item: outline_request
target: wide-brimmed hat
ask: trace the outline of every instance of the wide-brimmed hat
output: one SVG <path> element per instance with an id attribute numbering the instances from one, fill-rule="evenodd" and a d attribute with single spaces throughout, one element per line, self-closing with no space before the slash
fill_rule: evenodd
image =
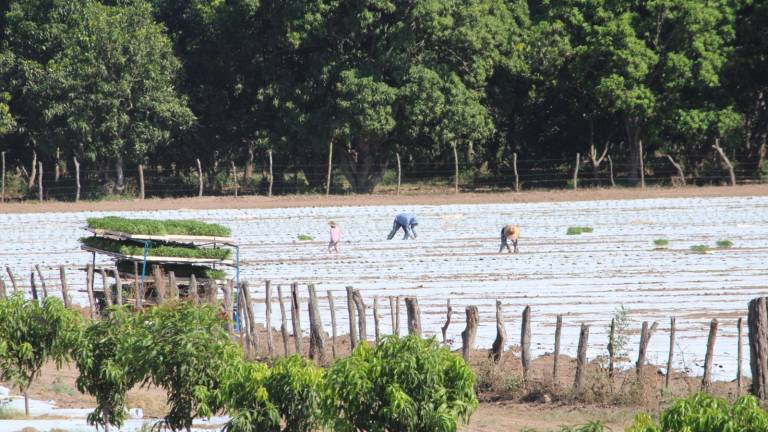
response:
<path id="1" fill-rule="evenodd" d="M 337 225 L 335 221 L 330 221 L 329 224 L 330 226 L 335 227 Z"/>

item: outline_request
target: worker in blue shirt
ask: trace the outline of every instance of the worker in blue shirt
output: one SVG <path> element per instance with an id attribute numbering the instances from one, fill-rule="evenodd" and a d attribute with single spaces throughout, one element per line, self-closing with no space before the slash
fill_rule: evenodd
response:
<path id="1" fill-rule="evenodd" d="M 411 238 L 415 239 L 417 237 L 414 231 L 414 227 L 418 225 L 418 221 L 412 214 L 406 213 L 399 213 L 395 218 L 392 229 L 387 238 L 389 241 L 393 238 L 399 229 L 403 229 L 405 233 L 403 240 Z"/>

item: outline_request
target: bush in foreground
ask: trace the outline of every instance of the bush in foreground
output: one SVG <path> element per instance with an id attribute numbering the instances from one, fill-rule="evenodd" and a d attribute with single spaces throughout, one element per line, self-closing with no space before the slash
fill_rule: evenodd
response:
<path id="1" fill-rule="evenodd" d="M 435 339 L 422 340 L 414 335 L 401 339 L 387 337 L 375 349 L 364 343 L 357 347 L 349 357 L 336 362 L 326 374 L 326 415 L 332 421 L 334 430 L 345 431 L 363 430 L 376 431 L 457 431 L 459 421 L 467 422 L 478 403 L 474 390 L 475 377 L 469 366 L 460 358 L 438 344 Z"/>

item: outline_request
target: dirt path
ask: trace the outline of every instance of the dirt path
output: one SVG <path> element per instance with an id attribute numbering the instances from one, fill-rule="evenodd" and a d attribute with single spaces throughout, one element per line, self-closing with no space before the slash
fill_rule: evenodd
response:
<path id="1" fill-rule="evenodd" d="M 592 421 L 600 421 L 613 431 L 621 431 L 630 425 L 634 416 L 638 409 L 626 407 L 585 405 L 539 404 L 535 403 L 529 404 L 505 401 L 497 403 L 482 403 L 472 417 L 469 424 L 460 430 L 467 432 L 478 432 L 517 431 L 528 429 L 532 429 L 543 432 L 548 431 L 559 431 L 562 426 L 580 426 Z"/>
<path id="2" fill-rule="evenodd" d="M 729 187 L 639 188 L 582 189 L 577 191 L 564 190 L 493 193 L 473 193 L 449 194 L 441 192 L 400 195 L 348 195 L 327 197 L 319 195 L 292 195 L 268 198 L 263 196 L 229 197 L 216 197 L 111 201 L 84 201 L 79 203 L 46 201 L 42 203 L 34 202 L 0 204 L 0 213 L 78 212 L 83 211 L 139 211 L 185 209 L 195 210 L 200 209 L 282 208 L 377 205 L 409 205 L 467 204 L 580 201 L 688 197 L 751 196 L 761 196 L 768 195 L 768 184 Z"/>

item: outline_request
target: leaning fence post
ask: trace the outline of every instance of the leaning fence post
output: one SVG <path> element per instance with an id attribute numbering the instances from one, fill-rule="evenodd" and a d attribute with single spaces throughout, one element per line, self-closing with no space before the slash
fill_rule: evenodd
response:
<path id="1" fill-rule="evenodd" d="M 37 273 L 40 280 L 43 295 L 43 299 L 47 298 L 48 294 L 46 282 L 38 264 L 35 264 L 35 270 Z"/>
<path id="2" fill-rule="evenodd" d="M 638 358 L 636 366 L 638 379 L 642 378 L 642 369 L 646 363 L 646 359 L 647 349 L 650 339 L 658 326 L 658 322 L 654 322 L 649 328 L 647 321 L 644 321 L 642 325 L 640 343 L 639 347 Z"/>
<path id="3" fill-rule="evenodd" d="M 554 353 L 553 366 L 552 383 L 555 388 L 558 384 L 558 371 L 560 352 L 560 342 L 562 327 L 562 315 L 557 315 L 556 321 Z"/>
<path id="4" fill-rule="evenodd" d="M 8 275 L 12 285 L 14 293 L 19 290 L 18 289 L 18 288 L 15 277 L 11 269 L 7 264 L 6 266 L 6 271 Z"/>
<path id="5" fill-rule="evenodd" d="M 711 370 L 714 352 L 714 347 L 717 335 L 718 321 L 715 317 L 710 324 L 710 329 L 707 344 L 707 349 L 705 357 L 704 372 L 702 379 L 702 383 L 701 387 L 702 391 L 708 390 L 711 383 Z"/>
<path id="6" fill-rule="evenodd" d="M 447 344 L 447 331 L 449 326 L 451 322 L 452 310 L 451 302 L 448 298 L 447 303 L 446 321 L 442 327 L 441 328 L 443 343 L 443 344 Z"/>
<path id="7" fill-rule="evenodd" d="M 318 301 L 314 284 L 308 284 L 309 298 L 309 306 L 308 308 L 310 324 L 310 336 L 309 359 L 316 360 L 321 365 L 325 364 L 325 342 L 323 326 L 320 316 Z"/>
<path id="8" fill-rule="evenodd" d="M 502 302 L 496 299 L 496 326 L 497 334 L 488 357 L 492 358 L 494 363 L 498 364 L 502 357 L 504 350 L 504 343 L 506 339 L 506 333 L 502 308 Z"/>
<path id="9" fill-rule="evenodd" d="M 281 315 L 281 333 L 283 342 L 284 350 L 284 355 L 287 357 L 289 354 L 289 340 L 287 322 L 287 316 L 284 303 L 282 289 L 281 285 L 278 285 L 277 289 L 278 293 L 278 298 Z"/>
<path id="10" fill-rule="evenodd" d="M 337 332 L 335 311 L 334 302 L 332 292 L 328 289 L 327 294 L 331 319 L 332 329 L 332 355 L 335 360 L 337 356 L 337 341 L 336 343 L 337 336 Z"/>
<path id="11" fill-rule="evenodd" d="M 467 306 L 465 310 L 466 314 L 466 327 L 462 334 L 462 352 L 465 362 L 469 363 L 471 350 L 474 348 L 475 338 L 476 336 L 479 318 L 478 308 L 475 306 Z"/>
<path id="12" fill-rule="evenodd" d="M 422 333 L 421 318 L 420 310 L 417 297 L 406 297 L 405 300 L 407 316 L 407 320 L 408 328 L 409 335 L 414 334 L 421 338 Z"/>
<path id="13" fill-rule="evenodd" d="M 667 364 L 667 373 L 665 379 L 665 387 L 669 388 L 670 383 L 673 370 L 674 347 L 675 343 L 676 321 L 676 317 L 670 317 L 670 331 L 669 348 L 669 352 Z"/>
<path id="14" fill-rule="evenodd" d="M 587 352 L 589 332 L 589 326 L 582 323 L 580 333 L 577 354 L 577 366 L 574 383 L 574 389 L 577 393 L 581 393 L 584 388 L 587 363 Z"/>
<path id="15" fill-rule="evenodd" d="M 358 342 L 358 335 L 357 330 L 355 302 L 354 303 L 353 297 L 354 289 L 350 286 L 346 286 L 347 300 L 348 314 L 349 328 L 350 346 L 352 350 L 357 346 Z"/>
<path id="16" fill-rule="evenodd" d="M 367 319 L 366 307 L 361 294 L 359 290 L 353 290 L 353 300 L 358 314 L 359 336 L 361 342 L 367 340 L 367 328 L 366 317 Z"/>
<path id="17" fill-rule="evenodd" d="M 303 357 L 302 344 L 302 334 L 300 318 L 300 300 L 298 290 L 298 283 L 294 282 L 291 287 L 291 314 L 293 330 L 294 342 L 297 354 Z"/>
<path id="18" fill-rule="evenodd" d="M 30 284 L 31 288 L 32 298 L 37 301 L 39 299 L 38 296 L 35 280 L 35 274 L 33 270 L 30 274 Z"/>
<path id="19" fill-rule="evenodd" d="M 521 329 L 521 361 L 523 369 L 523 378 L 524 382 L 527 382 L 531 363 L 530 342 L 531 336 L 531 331 L 530 314 L 531 310 L 530 306 L 526 306 L 523 311 Z"/>

